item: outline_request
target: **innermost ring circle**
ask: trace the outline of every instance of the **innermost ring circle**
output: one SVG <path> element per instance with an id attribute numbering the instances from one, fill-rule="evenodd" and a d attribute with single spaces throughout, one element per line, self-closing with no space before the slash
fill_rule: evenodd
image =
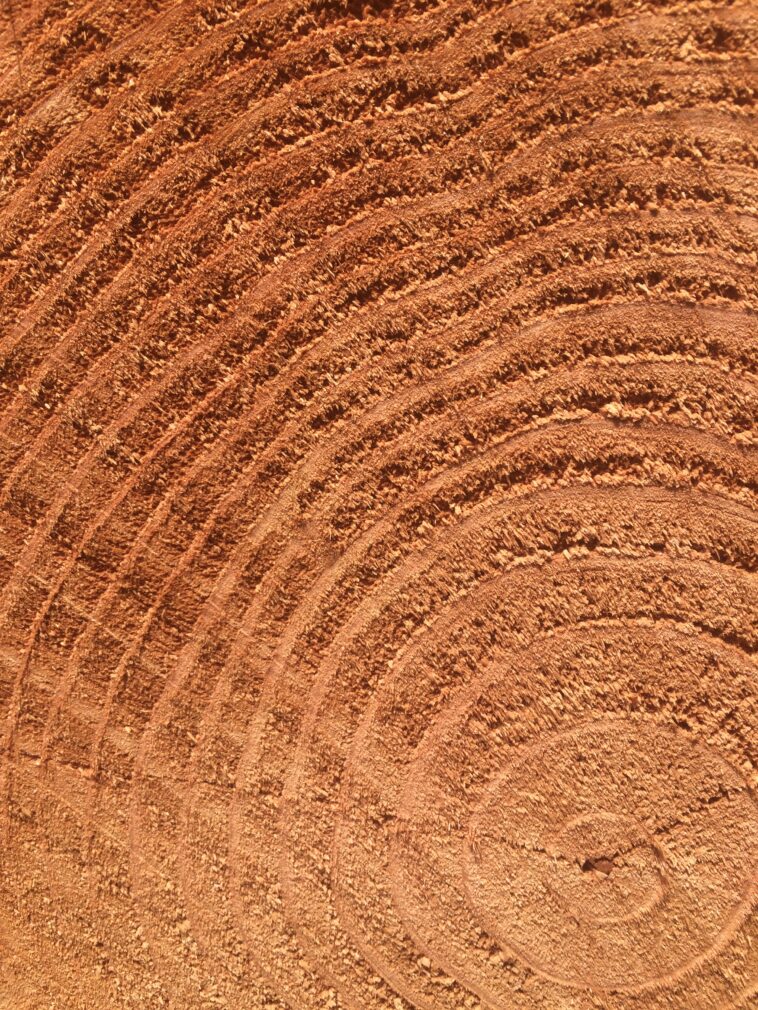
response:
<path id="1" fill-rule="evenodd" d="M 752 881 L 758 854 L 758 826 L 755 803 L 743 777 L 716 753 L 678 730 L 649 720 L 616 718 L 585 723 L 553 734 L 523 749 L 492 778 L 472 808 L 464 850 L 462 873 L 467 901 L 482 927 L 496 942 L 545 977 L 564 984 L 603 990 L 632 990 L 673 978 L 721 947 L 748 913 L 755 896 Z M 727 797 L 713 809 L 708 797 Z"/>
<path id="2" fill-rule="evenodd" d="M 594 811 L 568 819 L 546 845 L 546 851 L 552 857 L 551 884 L 555 894 L 575 916 L 585 921 L 603 924 L 631 921 L 639 918 L 652 909 L 663 897 L 666 887 L 665 862 L 662 850 L 649 833 L 635 818 L 606 811 Z"/>

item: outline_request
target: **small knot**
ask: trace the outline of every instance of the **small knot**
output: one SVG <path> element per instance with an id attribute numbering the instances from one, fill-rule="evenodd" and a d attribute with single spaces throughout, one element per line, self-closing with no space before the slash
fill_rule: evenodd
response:
<path id="1" fill-rule="evenodd" d="M 595 870 L 609 876 L 614 866 L 613 860 L 605 857 L 600 857 L 595 859 L 587 858 L 581 865 L 582 871 L 587 872 Z"/>

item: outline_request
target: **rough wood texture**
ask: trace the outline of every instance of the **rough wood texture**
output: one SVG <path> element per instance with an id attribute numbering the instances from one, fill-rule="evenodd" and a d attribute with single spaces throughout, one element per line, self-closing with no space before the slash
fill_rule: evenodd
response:
<path id="1" fill-rule="evenodd" d="M 758 1004 L 758 737 L 756 552 L 757 286 L 756 4 L 644 0 L 2 0 L 0 69 L 0 1009 L 13 1010 L 743 1010 Z"/>

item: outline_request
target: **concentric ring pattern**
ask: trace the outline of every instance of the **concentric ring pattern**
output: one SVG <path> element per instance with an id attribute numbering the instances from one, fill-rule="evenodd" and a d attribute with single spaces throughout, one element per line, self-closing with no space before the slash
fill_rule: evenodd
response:
<path id="1" fill-rule="evenodd" d="M 243 1010 L 746 1010 L 758 1001 L 756 454 L 758 327 L 756 8 L 751 2 L 636 0 L 5 0 L 0 54 L 0 1008 Z"/>

